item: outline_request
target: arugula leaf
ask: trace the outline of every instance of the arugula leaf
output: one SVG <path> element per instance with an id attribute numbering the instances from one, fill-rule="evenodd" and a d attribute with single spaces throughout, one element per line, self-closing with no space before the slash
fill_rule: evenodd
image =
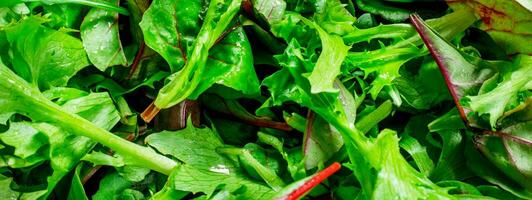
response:
<path id="1" fill-rule="evenodd" d="M 209 128 L 195 128 L 189 120 L 185 129 L 178 131 L 165 131 L 158 133 L 152 134 L 146 138 L 146 142 L 151 146 L 155 148 L 161 153 L 171 155 L 183 162 L 185 164 L 178 166 L 170 176 L 169 182 L 167 186 L 177 190 L 189 191 L 194 193 L 198 192 L 202 192 L 210 197 L 222 184 L 226 190 L 233 192 L 242 188 L 246 188 L 240 196 L 243 198 L 269 199 L 275 194 L 272 189 L 260 183 L 255 182 L 246 177 L 240 169 L 235 165 L 234 161 L 217 153 L 217 149 L 224 146 L 221 140 Z"/>
<path id="2" fill-rule="evenodd" d="M 41 25 L 44 19 L 37 17 L 30 17 L 15 25 L 5 29 L 5 33 L 10 44 L 10 48 L 13 53 L 11 59 L 14 71 L 20 76 L 35 86 L 45 90 L 51 87 L 64 86 L 70 78 L 79 70 L 89 65 L 86 55 L 80 40 L 65 33 L 47 28 Z M 22 32 L 26 34 L 19 34 Z"/>

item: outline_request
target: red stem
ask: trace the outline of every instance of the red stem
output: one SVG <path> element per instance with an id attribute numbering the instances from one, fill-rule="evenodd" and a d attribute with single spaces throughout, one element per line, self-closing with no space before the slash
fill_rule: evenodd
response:
<path id="1" fill-rule="evenodd" d="M 313 188 L 319 184 L 330 176 L 337 172 L 341 167 L 341 166 L 338 162 L 334 162 L 333 164 L 321 171 L 313 177 L 298 188 L 291 193 L 286 197 L 286 200 L 297 200 Z"/>
<path id="2" fill-rule="evenodd" d="M 156 115 L 158 114 L 161 109 L 159 108 L 152 102 L 140 115 L 143 120 L 147 123 L 151 122 Z"/>
<path id="3" fill-rule="evenodd" d="M 127 79 L 131 79 L 131 78 L 138 68 L 138 64 L 139 65 L 143 55 L 144 54 L 145 44 L 146 43 L 142 42 L 139 47 L 139 49 L 136 55 L 132 65 L 131 66 L 130 71 L 128 75 Z"/>

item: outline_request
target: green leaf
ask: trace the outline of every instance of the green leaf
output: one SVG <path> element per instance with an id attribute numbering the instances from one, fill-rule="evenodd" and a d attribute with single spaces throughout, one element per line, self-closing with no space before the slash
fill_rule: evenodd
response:
<path id="1" fill-rule="evenodd" d="M 38 2 L 49 5 L 60 4 L 70 3 L 84 5 L 90 6 L 117 12 L 124 15 L 128 15 L 129 14 L 127 10 L 123 8 L 117 6 L 105 1 L 106 0 L 8 0 L 0 2 L 0 7 L 4 7 L 11 6 L 21 3 L 28 2 Z"/>
<path id="2" fill-rule="evenodd" d="M 415 198 L 434 198 L 447 199 L 451 198 L 445 189 L 438 187 L 407 163 L 399 151 L 398 139 L 394 131 L 386 130 L 380 133 L 376 139 L 364 137 L 364 134 L 355 128 L 353 123 L 349 121 L 341 103 L 334 95 L 321 93 L 313 95 L 310 91 L 310 84 L 301 74 L 305 73 L 305 57 L 297 41 L 292 39 L 284 54 L 276 57 L 284 68 L 288 69 L 299 92 L 299 96 L 298 103 L 311 109 L 322 117 L 335 127 L 342 134 L 351 162 L 350 167 L 357 177 L 363 188 L 363 195 L 367 198 L 383 199 L 392 198 L 406 199 Z"/>
<path id="3" fill-rule="evenodd" d="M 45 135 L 41 134 L 38 130 L 31 126 L 33 124 L 30 122 L 11 122 L 8 130 L 0 135 L 0 140 L 6 144 L 15 148 L 14 155 L 19 157 L 25 159 L 34 154 L 36 154 L 39 149 L 48 143 L 48 140 Z"/>
<path id="4" fill-rule="evenodd" d="M 504 172 L 500 170 L 491 162 L 475 148 L 473 141 L 469 140 L 466 147 L 465 153 L 467 160 L 467 165 L 475 174 L 493 184 L 498 186 L 503 189 L 520 198 L 526 199 L 532 196 L 532 192 L 523 187 L 518 183 L 517 183 L 507 176 Z M 496 138 L 488 138 L 496 144 L 501 142 Z M 507 156 L 498 152 L 494 152 L 502 156 Z M 502 160 L 501 164 L 509 163 Z M 524 179 L 522 176 L 517 179 Z M 510 170 L 512 168 L 506 168 Z M 507 173 L 511 171 L 505 172 Z"/>
<path id="5" fill-rule="evenodd" d="M 12 181 L 12 178 L 3 176 L 4 175 L 0 175 L 0 195 L 1 199 L 18 199 L 19 193 L 11 189 L 10 185 Z"/>
<path id="6" fill-rule="evenodd" d="M 419 170 L 423 175 L 427 176 L 431 173 L 434 168 L 434 164 L 427 153 L 426 148 L 419 143 L 416 139 L 407 135 L 406 136 L 402 136 L 402 137 L 399 144 L 402 149 L 404 149 L 411 155 L 415 162 Z"/>
<path id="7" fill-rule="evenodd" d="M 407 19 L 411 13 L 411 11 L 401 8 L 399 8 L 388 5 L 385 1 L 381 0 L 356 0 L 357 6 L 361 8 L 363 10 L 367 11 L 371 13 L 377 14 L 388 20 L 392 21 L 393 22 L 398 22 L 403 21 Z"/>
<path id="8" fill-rule="evenodd" d="M 252 1 L 253 5 L 253 9 L 255 10 L 255 15 L 259 16 L 264 19 L 264 20 L 270 24 L 276 23 L 277 21 L 282 20 L 284 14 L 287 6 L 286 2 L 283 0 L 254 0 L 256 1 Z M 242 3 L 245 4 L 246 0 Z"/>
<path id="9" fill-rule="evenodd" d="M 140 24 L 146 44 L 152 49 L 159 53 L 168 63 L 172 72 L 175 72 L 182 68 L 187 60 L 188 53 L 192 51 L 194 39 L 201 26 L 200 19 L 203 6 L 202 1 L 176 1 L 154 0 L 151 5 L 145 13 Z"/>
<path id="10" fill-rule="evenodd" d="M 97 200 L 114 200 L 123 199 L 128 196 L 128 188 L 132 187 L 133 183 L 127 180 L 115 172 L 107 174 L 100 182 L 99 187 L 96 193 L 92 197 L 92 199 Z M 132 199 L 137 199 L 136 197 Z"/>
<path id="11" fill-rule="evenodd" d="M 80 171 L 83 165 L 81 164 L 76 167 L 71 183 L 70 189 L 68 195 L 68 200 L 88 200 L 87 196 L 86 196 L 84 188 L 80 178 Z"/>
<path id="12" fill-rule="evenodd" d="M 532 121 L 524 122 L 508 127 L 503 130 L 495 132 L 485 132 L 485 134 L 476 138 L 475 143 L 478 149 L 496 166 L 505 174 L 525 188 L 528 192 L 532 192 L 532 185 L 529 180 L 532 176 L 532 160 L 530 159 L 532 155 L 532 138 L 529 133 L 532 131 Z"/>
<path id="13" fill-rule="evenodd" d="M 201 22 L 199 13 L 203 6 L 198 3 L 190 6 L 183 6 L 175 2 L 170 4 L 159 1 L 155 1 L 147 12 L 141 24 L 145 33 L 147 44 L 161 54 L 169 62 L 174 74 L 169 77 L 168 82 L 160 91 L 154 103 L 157 108 L 168 108 L 188 98 L 194 98 L 214 83 L 223 84 L 238 90 L 242 90 L 245 94 L 258 94 L 258 83 L 252 65 L 252 58 L 250 54 L 250 48 L 244 33 L 241 29 L 231 33 L 222 41 L 218 41 L 232 22 L 240 7 L 240 0 L 226 2 L 217 0 L 210 2 L 201 28 L 197 27 Z M 151 116 L 144 116 L 145 120 L 151 120 Z M 162 18 L 168 19 L 168 21 L 158 22 Z M 244 84 L 239 81 L 246 81 L 252 84 Z M 185 28 L 181 27 L 178 23 L 184 23 Z M 178 14 L 183 12 L 191 16 Z M 185 18 L 177 20 L 177 16 Z M 213 70 L 207 67 L 213 66 Z"/>
<path id="14" fill-rule="evenodd" d="M 56 29 L 65 28 L 77 29 L 83 20 L 83 8 L 81 5 L 73 4 L 55 4 L 53 5 L 43 5 L 44 13 L 50 15 L 50 21 L 45 24 L 49 25 L 52 28 Z"/>
<path id="15" fill-rule="evenodd" d="M 242 92 L 246 95 L 255 95 L 259 94 L 259 83 L 253 64 L 253 55 L 251 51 L 251 47 L 243 28 L 239 27 L 230 32 L 227 36 L 213 47 L 209 52 L 209 56 L 206 63 L 207 69 L 201 77 L 201 80 L 194 92 L 190 96 L 191 99 L 195 99 L 214 84 L 218 84 L 226 86 Z"/>
<path id="16" fill-rule="evenodd" d="M 414 25 L 426 44 L 437 63 L 444 78 L 461 116 L 463 120 L 467 120 L 466 116 L 467 112 L 462 106 L 460 102 L 462 98 L 467 95 L 476 94 L 484 81 L 492 77 L 496 72 L 496 65 L 502 66 L 509 64 L 505 62 L 487 62 L 475 57 L 470 56 L 463 53 L 454 47 L 428 26 L 419 16 L 413 15 L 412 20 Z"/>
<path id="17" fill-rule="evenodd" d="M 355 32 L 355 29 L 353 25 L 356 19 L 349 12 L 346 8 L 344 4 L 341 4 L 340 0 L 327 0 L 323 9 L 319 9 L 314 16 L 315 20 L 319 26 L 323 28 L 327 33 L 340 35 L 344 35 L 348 33 Z"/>
<path id="18" fill-rule="evenodd" d="M 65 33 L 50 29 L 40 25 L 43 20 L 37 17 L 31 17 L 26 19 L 22 22 L 5 30 L 7 38 L 10 44 L 11 51 L 13 52 L 12 63 L 17 74 L 34 85 L 42 89 L 47 89 L 54 86 L 63 86 L 67 83 L 68 79 L 81 69 L 89 65 L 81 41 Z"/>
<path id="19" fill-rule="evenodd" d="M 166 131 L 149 135 L 146 139 L 147 143 L 162 153 L 171 155 L 183 162 L 171 175 L 169 180 L 173 180 L 173 183 L 168 183 L 169 187 L 179 190 L 194 192 L 202 192 L 210 196 L 220 185 L 225 185 L 225 189 L 231 191 L 235 191 L 242 187 L 246 188 L 242 195 L 246 198 L 266 198 L 271 197 L 274 193 L 270 188 L 260 183 L 255 182 L 246 177 L 240 169 L 235 166 L 234 161 L 217 153 L 216 149 L 224 146 L 221 140 L 209 128 L 196 128 L 189 122 L 184 130 L 174 132 Z"/>
<path id="20" fill-rule="evenodd" d="M 120 40 L 118 18 L 118 13 L 106 10 L 96 8 L 92 8 L 84 18 L 83 22 L 81 25 L 81 36 L 83 43 L 83 45 L 91 62 L 99 69 L 103 71 L 111 66 L 119 65 L 128 66 L 128 62 L 123 50 L 122 44 Z M 109 2 L 118 5 L 119 1 L 117 0 L 113 0 Z"/>
<path id="21" fill-rule="evenodd" d="M 319 116 L 315 116 L 317 115 L 313 113 L 307 118 L 307 126 L 303 140 L 303 158 L 305 162 L 305 169 L 311 169 L 316 167 L 319 165 L 324 163 L 336 153 L 340 150 L 344 143 L 340 133 L 333 127 L 327 122 Z"/>

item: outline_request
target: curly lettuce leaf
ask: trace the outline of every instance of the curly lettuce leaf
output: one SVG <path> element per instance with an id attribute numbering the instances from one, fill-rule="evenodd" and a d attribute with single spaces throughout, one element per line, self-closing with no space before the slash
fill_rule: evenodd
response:
<path id="1" fill-rule="evenodd" d="M 395 198 L 405 199 L 431 197 L 431 198 L 452 199 L 451 195 L 447 194 L 447 190 L 439 187 L 433 183 L 421 173 L 417 171 L 404 159 L 399 151 L 399 141 L 394 131 L 386 130 L 380 133 L 377 138 L 368 138 L 359 130 L 355 128 L 354 123 L 349 121 L 343 105 L 338 99 L 335 94 L 327 93 L 314 94 L 310 92 L 310 83 L 302 76 L 306 71 L 305 64 L 305 55 L 303 50 L 296 40 L 292 40 L 289 45 L 284 54 L 276 57 L 281 65 L 290 72 L 291 79 L 284 79 L 290 84 L 294 84 L 298 92 L 298 98 L 291 100 L 297 102 L 304 106 L 309 108 L 315 112 L 332 125 L 341 133 L 351 162 L 350 165 L 361 185 L 363 190 L 363 195 L 367 198 L 374 198 L 378 199 Z"/>

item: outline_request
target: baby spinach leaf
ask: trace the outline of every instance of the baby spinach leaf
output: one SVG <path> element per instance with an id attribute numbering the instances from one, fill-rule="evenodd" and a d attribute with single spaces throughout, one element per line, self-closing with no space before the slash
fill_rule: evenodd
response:
<path id="1" fill-rule="evenodd" d="M 85 17 L 81 26 L 81 36 L 84 47 L 90 60 L 96 67 L 102 71 L 111 66 L 118 65 L 128 66 L 128 62 L 123 50 L 122 44 L 120 40 L 118 22 L 119 14 L 111 11 L 94 8 L 93 7 Z M 118 4 L 119 0 L 113 0 L 112 3 Z"/>

